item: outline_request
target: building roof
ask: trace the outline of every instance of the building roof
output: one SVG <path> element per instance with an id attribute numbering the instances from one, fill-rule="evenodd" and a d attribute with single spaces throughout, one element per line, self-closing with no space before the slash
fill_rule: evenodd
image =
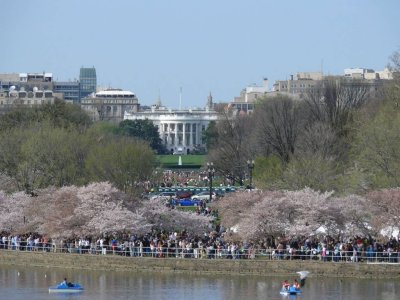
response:
<path id="1" fill-rule="evenodd" d="M 80 70 L 80 78 L 96 78 L 96 69 L 94 67 L 90 68 L 81 67 Z"/>
<path id="2" fill-rule="evenodd" d="M 97 97 L 134 97 L 135 95 L 133 92 L 125 90 L 106 90 L 98 92 L 94 95 Z"/>

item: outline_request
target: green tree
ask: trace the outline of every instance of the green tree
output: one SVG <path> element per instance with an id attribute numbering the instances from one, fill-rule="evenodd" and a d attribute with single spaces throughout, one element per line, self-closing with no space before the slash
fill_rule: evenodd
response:
<path id="1" fill-rule="evenodd" d="M 352 152 L 356 161 L 367 177 L 371 186 L 376 188 L 395 187 L 399 186 L 400 182 L 400 111 L 393 108 L 393 103 L 390 101 L 385 101 L 377 115 L 373 118 L 366 119 L 362 125 L 358 127 L 356 138 L 354 142 Z"/>
<path id="2" fill-rule="evenodd" d="M 256 186 L 262 189 L 274 189 L 278 187 L 278 183 L 281 182 L 283 170 L 283 165 L 281 161 L 276 155 L 271 155 L 266 157 L 260 157 L 262 156 L 257 157 L 255 161 L 254 176 L 254 181 L 256 182 Z"/>
<path id="3" fill-rule="evenodd" d="M 55 99 L 54 104 L 47 104 L 31 108 L 32 107 L 18 107 L 0 116 L 0 131 L 16 127 L 29 127 L 31 123 L 49 121 L 55 127 L 65 127 L 63 128 L 72 127 L 87 128 L 91 123 L 89 116 L 77 105 L 67 103 L 64 101 Z"/>
<path id="4" fill-rule="evenodd" d="M 308 187 L 315 190 L 322 191 L 338 190 L 336 179 L 337 180 L 336 162 L 316 155 L 312 156 L 293 157 L 289 164 L 287 166 L 282 175 L 282 183 L 281 187 L 290 190 L 299 190 Z"/>
<path id="5" fill-rule="evenodd" d="M 31 184 L 33 189 L 46 187 L 52 185 L 60 187 L 65 185 L 69 185 L 74 183 L 75 176 L 76 172 L 73 153 L 73 148 L 79 145 L 76 139 L 77 134 L 72 130 L 67 130 L 60 128 L 54 128 L 42 125 L 36 129 L 28 139 L 22 144 L 22 151 L 25 157 L 26 167 L 30 169 L 32 174 L 35 178 Z"/>
<path id="6" fill-rule="evenodd" d="M 216 148 L 214 147 L 218 146 L 219 141 L 219 137 L 218 133 L 217 124 L 215 121 L 211 121 L 208 125 L 207 129 L 205 130 L 203 134 L 203 138 L 205 141 L 207 149 Z"/>
<path id="7" fill-rule="evenodd" d="M 154 125 L 150 120 L 146 119 L 147 120 L 125 120 L 119 123 L 119 133 L 126 136 L 135 137 L 148 142 L 150 147 L 158 153 L 160 154 L 165 153 L 165 149 L 160 138 L 157 126 Z"/>
<path id="8" fill-rule="evenodd" d="M 139 191 L 142 182 L 147 180 L 151 177 L 155 163 L 155 156 L 152 150 L 143 142 L 127 137 L 115 137 L 110 139 L 104 140 L 96 145 L 93 145 L 86 161 L 86 166 L 92 180 L 97 181 L 109 181 L 119 189 L 127 193 L 134 193 Z"/>
<path id="9" fill-rule="evenodd" d="M 22 146 L 25 142 L 31 135 L 30 131 L 24 128 L 15 128 L 2 131 L 0 135 L 0 171 L 3 175 L 14 179 L 17 186 L 18 190 L 30 190 L 30 183 L 31 181 L 22 167 L 25 160 L 24 154 L 22 150 Z"/>
<path id="10" fill-rule="evenodd" d="M 0 168 L 2 173 L 13 178 L 17 181 L 19 188 L 28 193 L 33 193 L 36 189 L 51 186 L 61 186 L 86 183 L 85 178 L 85 166 L 83 162 L 85 160 L 89 146 L 86 138 L 75 129 L 56 128 L 49 122 L 41 122 L 43 123 L 32 124 L 30 128 L 25 129 L 17 128 L 10 130 L 3 134 L 0 145 L 1 152 L 0 157 Z"/>

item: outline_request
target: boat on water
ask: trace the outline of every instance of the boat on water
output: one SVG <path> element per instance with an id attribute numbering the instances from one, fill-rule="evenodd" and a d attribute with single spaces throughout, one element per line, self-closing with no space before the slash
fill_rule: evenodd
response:
<path id="1" fill-rule="evenodd" d="M 287 289 L 281 289 L 280 294 L 283 295 L 297 295 L 302 293 L 303 292 L 299 289 L 294 288 L 296 287 L 291 286 Z"/>
<path id="2" fill-rule="evenodd" d="M 295 284 L 291 285 L 289 284 L 287 280 L 285 280 L 285 281 L 281 290 L 280 289 L 280 294 L 283 295 L 297 295 L 302 293 L 301 288 L 304 287 L 306 279 L 309 274 L 309 272 L 307 271 L 298 271 L 300 272 L 296 272 L 300 277 L 300 284 L 298 284 L 297 280 L 295 280 Z"/>
<path id="3" fill-rule="evenodd" d="M 61 283 L 55 286 L 49 287 L 49 293 L 76 293 L 81 292 L 85 289 L 82 286 L 76 283 L 72 283 L 67 285 L 65 283 Z"/>

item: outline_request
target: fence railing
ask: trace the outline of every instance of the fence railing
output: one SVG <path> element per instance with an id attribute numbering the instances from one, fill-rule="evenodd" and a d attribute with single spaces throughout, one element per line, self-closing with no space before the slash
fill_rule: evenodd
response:
<path id="1" fill-rule="evenodd" d="M 117 255 L 129 257 L 179 258 L 200 259 L 235 259 L 290 260 L 304 260 L 328 262 L 395 263 L 400 263 L 400 252 L 394 251 L 385 251 L 381 252 L 370 250 L 354 251 L 349 251 L 337 250 L 324 252 L 315 250 L 275 249 L 263 249 L 257 248 L 239 249 L 203 247 L 199 248 L 156 247 L 144 247 L 132 244 L 127 245 L 105 245 L 77 246 L 73 243 L 67 243 L 61 246 L 56 244 L 48 243 L 33 244 L 5 243 L 0 242 L 0 250 L 9 251 L 53 252 L 58 253 L 83 254 L 96 255 Z"/>

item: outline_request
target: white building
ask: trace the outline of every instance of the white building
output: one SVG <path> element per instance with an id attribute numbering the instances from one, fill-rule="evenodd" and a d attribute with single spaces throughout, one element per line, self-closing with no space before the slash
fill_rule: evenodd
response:
<path id="1" fill-rule="evenodd" d="M 136 95 L 130 91 L 127 91 L 119 89 L 110 89 L 101 91 L 91 95 L 88 97 L 81 99 L 81 108 L 87 112 L 93 121 L 109 121 L 114 123 L 118 123 L 124 119 L 124 113 L 127 111 L 131 111 L 135 112 L 138 111 L 139 104 Z"/>
<path id="2" fill-rule="evenodd" d="M 180 109 L 170 109 L 162 106 L 154 105 L 148 110 L 136 112 L 125 112 L 124 120 L 148 120 L 152 121 L 154 125 L 158 127 L 160 137 L 169 152 L 181 154 L 188 154 L 194 151 L 194 150 L 205 149 L 206 146 L 203 140 L 203 132 L 207 129 L 208 125 L 211 121 L 217 121 L 218 117 L 218 113 L 213 109 L 212 98 L 210 94 L 206 108 L 202 109 L 196 108 L 184 110 Z"/>
<path id="3" fill-rule="evenodd" d="M 229 107 L 234 110 L 234 114 L 237 114 L 241 112 L 246 113 L 251 113 L 254 109 L 254 105 L 257 100 L 263 98 L 268 94 L 269 90 L 269 82 L 267 78 L 264 78 L 261 86 L 254 84 L 250 85 L 246 87 L 240 92 L 240 96 L 234 97 L 233 101 L 229 103 Z"/>
<path id="4" fill-rule="evenodd" d="M 393 79 L 393 72 L 392 72 L 387 68 L 386 68 L 382 71 L 374 71 L 373 69 L 359 68 L 348 68 L 344 69 L 344 77 L 349 78 L 356 79 L 360 79 L 373 80 L 378 79 L 389 80 Z"/>

